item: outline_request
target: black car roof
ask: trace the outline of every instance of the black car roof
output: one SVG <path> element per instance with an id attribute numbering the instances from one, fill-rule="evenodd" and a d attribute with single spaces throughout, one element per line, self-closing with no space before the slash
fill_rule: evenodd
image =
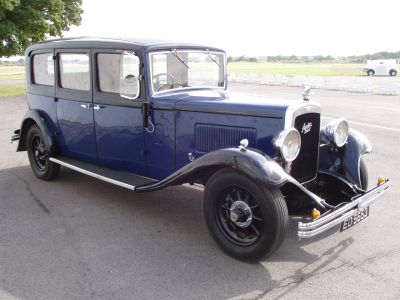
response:
<path id="1" fill-rule="evenodd" d="M 215 47 L 197 44 L 173 41 L 164 41 L 160 39 L 147 39 L 143 38 L 121 37 L 100 38 L 98 37 L 75 37 L 73 38 L 65 38 L 48 40 L 35 44 L 29 47 L 31 50 L 42 49 L 51 47 L 52 48 L 78 48 L 83 46 L 88 47 L 101 47 L 120 48 L 124 46 L 133 46 L 136 48 L 141 48 L 145 51 L 168 49 L 174 48 L 179 49 L 187 48 L 206 49 L 220 51 L 224 52 L 224 50 Z"/>

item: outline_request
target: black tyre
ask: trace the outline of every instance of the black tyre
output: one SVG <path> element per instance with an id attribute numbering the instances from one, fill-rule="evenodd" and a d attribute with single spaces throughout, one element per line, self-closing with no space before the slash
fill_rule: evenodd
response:
<path id="1" fill-rule="evenodd" d="M 369 182 L 368 171 L 366 165 L 362 158 L 361 157 L 360 164 L 360 174 L 361 188 L 366 191 L 368 188 L 368 180 Z"/>
<path id="2" fill-rule="evenodd" d="M 368 75 L 369 76 L 373 76 L 375 74 L 374 70 L 370 69 L 370 71 L 369 69 L 367 73 Z"/>
<path id="3" fill-rule="evenodd" d="M 46 180 L 50 180 L 56 177 L 60 169 L 60 165 L 50 161 L 48 154 L 45 147 L 44 138 L 43 134 L 40 129 L 37 125 L 30 126 L 27 136 L 27 148 L 28 156 L 32 170 L 39 179 Z"/>
<path id="4" fill-rule="evenodd" d="M 210 232 L 214 239 L 227 254 L 237 259 L 250 262 L 253 261 L 258 261 L 271 255 L 280 247 L 287 233 L 289 221 L 287 207 L 283 195 L 279 189 L 268 189 L 259 186 L 247 177 L 236 171 L 229 169 L 224 169 L 213 175 L 208 182 L 205 189 L 203 201 L 203 209 L 206 222 Z"/>
<path id="5" fill-rule="evenodd" d="M 389 72 L 391 76 L 396 76 L 397 75 L 397 71 L 395 70 L 390 70 L 390 72 Z"/>

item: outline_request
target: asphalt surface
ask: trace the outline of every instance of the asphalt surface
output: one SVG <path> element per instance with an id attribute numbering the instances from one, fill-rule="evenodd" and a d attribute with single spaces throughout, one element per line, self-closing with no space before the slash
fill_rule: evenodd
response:
<path id="1" fill-rule="evenodd" d="M 49 183 L 36 178 L 31 169 L 25 152 L 15 153 L 16 144 L 9 144 L 9 138 L 20 125 L 22 117 L 27 110 L 26 96 L 0 98 L 0 299 L 266 299 L 400 299 L 400 220 L 399 216 L 400 182 L 399 144 L 400 132 L 400 96 L 385 96 L 337 91 L 313 90 L 312 100 L 321 103 L 324 124 L 334 118 L 345 117 L 353 128 L 365 134 L 372 143 L 373 153 L 364 157 L 368 167 L 371 188 L 380 174 L 392 179 L 391 191 L 371 207 L 370 216 L 351 229 L 340 233 L 338 226 L 314 238 L 297 240 L 297 222 L 307 219 L 291 216 L 288 236 L 280 249 L 266 261 L 252 264 L 240 262 L 225 255 L 218 247 L 207 230 L 202 211 L 202 188 L 185 186 L 171 187 L 157 192 L 141 194 L 101 181 L 62 167 L 59 176 Z M 230 84 L 230 91 L 252 94 L 299 99 L 303 88 Z"/>

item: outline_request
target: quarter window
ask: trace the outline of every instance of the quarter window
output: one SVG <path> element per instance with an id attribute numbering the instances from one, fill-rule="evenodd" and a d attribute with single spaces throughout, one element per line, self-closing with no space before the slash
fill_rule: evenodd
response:
<path id="1" fill-rule="evenodd" d="M 50 86 L 54 85 L 54 64 L 53 57 L 52 53 L 45 53 L 43 54 L 38 54 L 33 56 L 33 81 L 35 84 L 50 85 Z"/>
<path id="2" fill-rule="evenodd" d="M 90 89 L 89 56 L 88 54 L 72 53 L 60 53 L 59 57 L 60 65 L 60 84 L 62 88 L 66 88 L 71 89 L 89 91 Z"/>

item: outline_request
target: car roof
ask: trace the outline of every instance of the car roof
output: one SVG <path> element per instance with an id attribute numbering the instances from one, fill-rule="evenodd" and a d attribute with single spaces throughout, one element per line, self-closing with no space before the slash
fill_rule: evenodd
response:
<path id="1" fill-rule="evenodd" d="M 32 47 L 37 49 L 51 46 L 51 48 L 62 48 L 80 47 L 84 44 L 91 47 L 108 47 L 117 48 L 126 45 L 142 48 L 147 51 L 176 48 L 176 49 L 189 48 L 204 49 L 226 52 L 222 49 L 210 46 L 176 41 L 168 41 L 160 39 L 152 39 L 128 37 L 75 37 L 71 38 L 64 38 L 48 40 L 37 43 L 30 47 L 33 51 Z"/>

